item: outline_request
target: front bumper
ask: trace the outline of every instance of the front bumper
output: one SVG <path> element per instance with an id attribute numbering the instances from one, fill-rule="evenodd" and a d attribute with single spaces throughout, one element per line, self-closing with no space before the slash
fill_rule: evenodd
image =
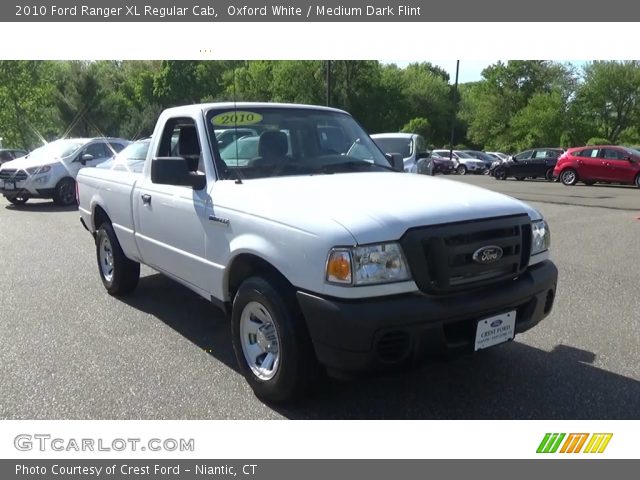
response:
<path id="1" fill-rule="evenodd" d="M 533 327 L 549 314 L 553 306 L 557 281 L 557 269 L 551 261 L 546 261 L 530 268 L 516 280 L 480 290 L 444 297 L 430 297 L 419 293 L 353 301 L 322 297 L 302 291 L 297 292 L 297 298 L 308 327 L 318 360 L 332 370 L 349 372 L 385 368 L 415 363 L 430 356 L 473 352 L 477 320 L 516 309 L 516 335 Z"/>
<path id="2" fill-rule="evenodd" d="M 443 173 L 449 174 L 454 172 L 454 168 L 453 165 L 444 165 L 434 164 L 433 168 L 433 172 L 436 173 Z"/>
<path id="3" fill-rule="evenodd" d="M 40 198 L 53 198 L 55 192 L 55 188 L 31 189 L 22 188 L 10 189 L 0 188 L 0 195 L 7 197 L 17 197 Z"/>

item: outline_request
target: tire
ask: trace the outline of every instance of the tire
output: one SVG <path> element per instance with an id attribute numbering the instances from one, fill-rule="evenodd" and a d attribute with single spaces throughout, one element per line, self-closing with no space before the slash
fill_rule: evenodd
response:
<path id="1" fill-rule="evenodd" d="M 124 254 L 110 222 L 105 222 L 99 228 L 96 237 L 96 255 L 99 273 L 103 284 L 108 293 L 115 296 L 123 296 L 131 293 L 136 287 L 139 281 L 140 269 L 140 264 L 129 259 Z"/>
<path id="2" fill-rule="evenodd" d="M 456 169 L 456 173 L 459 175 L 466 175 L 467 173 L 467 169 L 465 165 L 458 165 L 458 167 Z"/>
<path id="3" fill-rule="evenodd" d="M 577 173 L 574 169 L 568 168 L 570 169 L 563 170 L 560 175 L 560 180 L 563 184 L 567 186 L 571 186 L 575 185 L 578 181 L 578 177 Z"/>
<path id="4" fill-rule="evenodd" d="M 584 184 L 587 186 L 592 186 L 597 182 L 591 181 L 584 181 Z"/>
<path id="5" fill-rule="evenodd" d="M 28 200 L 29 198 L 25 196 L 21 196 L 20 195 L 16 196 L 5 196 L 6 199 L 12 204 L 16 206 L 24 205 Z"/>
<path id="6" fill-rule="evenodd" d="M 321 371 L 303 318 L 291 287 L 276 275 L 253 276 L 245 280 L 240 286 L 233 300 L 232 317 L 232 338 L 234 351 L 240 370 L 258 398 L 268 402 L 279 403 L 291 401 L 303 397 L 316 382 Z"/>
<path id="7" fill-rule="evenodd" d="M 503 167 L 498 167 L 494 172 L 494 177 L 499 180 L 506 180 L 507 176 L 507 173 L 505 168 Z"/>
<path id="8" fill-rule="evenodd" d="M 554 168 L 550 168 L 546 170 L 545 175 L 545 179 L 552 182 L 554 180 L 553 175 Z"/>
<path id="9" fill-rule="evenodd" d="M 525 177 L 515 177 L 517 181 L 524 181 L 525 179 Z"/>
<path id="10" fill-rule="evenodd" d="M 61 206 L 68 206 L 72 205 L 76 203 L 75 184 L 75 180 L 70 177 L 65 177 L 59 181 L 55 188 L 54 193 L 53 199 L 55 204 Z"/>
<path id="11" fill-rule="evenodd" d="M 635 179 L 635 183 L 636 187 L 640 188 L 640 174 L 638 174 Z"/>

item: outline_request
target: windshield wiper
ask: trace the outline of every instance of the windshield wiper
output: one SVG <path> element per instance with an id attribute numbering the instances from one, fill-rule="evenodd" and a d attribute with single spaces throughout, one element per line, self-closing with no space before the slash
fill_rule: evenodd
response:
<path id="1" fill-rule="evenodd" d="M 336 170 L 345 169 L 352 171 L 357 171 L 361 170 L 361 167 L 366 167 L 369 169 L 376 167 L 395 172 L 395 170 L 390 166 L 381 165 L 376 163 L 362 160 L 351 160 L 349 161 L 332 163 L 321 166 L 318 170 L 321 172 L 332 173 Z"/>

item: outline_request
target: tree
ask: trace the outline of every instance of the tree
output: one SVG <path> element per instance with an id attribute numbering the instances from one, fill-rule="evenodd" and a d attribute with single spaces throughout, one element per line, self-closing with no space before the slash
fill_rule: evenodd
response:
<path id="1" fill-rule="evenodd" d="M 583 120 L 587 125 L 583 130 L 583 134 L 608 138 L 612 143 L 616 143 L 626 130 L 635 126 L 640 119 L 640 62 L 636 61 L 619 62 L 615 61 L 598 61 L 587 64 L 584 68 L 584 80 L 577 92 L 574 111 L 582 112 Z"/>
<path id="2" fill-rule="evenodd" d="M 462 100 L 461 115 L 468 124 L 468 137 L 473 143 L 507 151 L 535 145 L 525 145 L 521 138 L 523 127 L 531 123 L 524 119 L 541 115 L 542 103 L 562 105 L 569 101 L 575 86 L 575 72 L 567 66 L 556 62 L 540 61 L 511 61 L 506 64 L 499 62 L 486 68 L 482 73 L 484 79 L 465 91 Z M 527 107 L 532 100 L 534 102 L 529 111 L 522 114 L 518 113 Z M 557 119 L 544 118 L 547 124 L 557 123 Z M 535 142 L 540 133 L 529 137 L 529 142 Z M 558 132 L 558 143 L 562 132 Z M 516 124 L 515 130 L 513 124 L 514 120 Z M 558 112 L 565 112 L 564 108 Z"/>
<path id="3" fill-rule="evenodd" d="M 52 63 L 40 61 L 0 61 L 0 135 L 3 139 L 3 145 L 13 147 L 30 149 L 40 145 L 45 141 L 56 135 L 57 131 L 56 113 L 53 103 Z"/>
<path id="4" fill-rule="evenodd" d="M 421 135 L 428 143 L 430 140 L 430 125 L 427 119 L 422 117 L 418 117 L 411 120 L 401 129 L 401 132 L 408 133 L 413 133 Z"/>

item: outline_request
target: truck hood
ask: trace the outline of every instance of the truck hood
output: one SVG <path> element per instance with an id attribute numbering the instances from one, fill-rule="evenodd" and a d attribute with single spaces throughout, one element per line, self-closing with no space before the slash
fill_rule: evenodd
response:
<path id="1" fill-rule="evenodd" d="M 327 230 L 327 223 L 339 224 L 350 232 L 358 244 L 365 244 L 399 239 L 408 228 L 500 216 L 527 213 L 533 219 L 542 218 L 536 210 L 516 199 L 495 192 L 456 181 L 422 175 L 386 172 L 298 176 L 245 180 L 241 185 L 231 181 L 225 183 L 213 198 L 220 206 L 265 218 L 313 233 L 319 236 L 330 234 Z"/>

